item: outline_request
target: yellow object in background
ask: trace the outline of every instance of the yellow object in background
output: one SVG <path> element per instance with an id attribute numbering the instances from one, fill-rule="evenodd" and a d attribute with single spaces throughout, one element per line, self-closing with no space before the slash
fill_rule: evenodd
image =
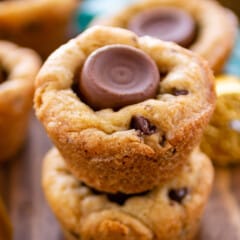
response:
<path id="1" fill-rule="evenodd" d="M 205 131 L 203 139 L 201 146 L 202 150 L 212 159 L 215 164 L 219 165 L 224 166 L 232 164 L 240 163 L 240 78 L 235 77 L 233 76 L 223 75 L 216 78 L 216 85 L 217 101 L 216 108 L 209 125 Z"/>
<path id="2" fill-rule="evenodd" d="M 11 240 L 12 238 L 12 228 L 9 217 L 8 216 L 5 208 L 1 199 L 0 200 L 0 240 Z"/>

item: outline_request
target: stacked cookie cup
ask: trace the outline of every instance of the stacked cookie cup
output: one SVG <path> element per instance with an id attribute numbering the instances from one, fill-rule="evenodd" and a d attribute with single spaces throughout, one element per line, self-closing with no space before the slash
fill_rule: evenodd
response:
<path id="1" fill-rule="evenodd" d="M 48 58 L 39 73 L 36 80 L 35 103 L 36 114 L 56 147 L 45 156 L 43 171 L 43 185 L 47 200 L 59 220 L 68 239 L 193 239 L 198 228 L 198 223 L 209 194 L 213 179 L 213 170 L 209 159 L 197 148 L 203 131 L 209 120 L 214 109 L 215 97 L 213 86 L 213 75 L 206 62 L 191 52 L 174 44 L 149 37 L 140 37 L 127 30 L 109 27 L 93 27 L 61 47 Z"/>

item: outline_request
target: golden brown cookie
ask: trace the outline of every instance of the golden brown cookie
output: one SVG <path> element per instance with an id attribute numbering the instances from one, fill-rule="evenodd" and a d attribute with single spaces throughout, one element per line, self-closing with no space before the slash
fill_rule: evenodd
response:
<path id="1" fill-rule="evenodd" d="M 68 169 L 65 162 L 55 147 L 45 157 L 43 168 L 43 177 L 42 181 L 46 197 L 54 213 L 60 222 L 66 234 L 67 238 L 75 240 L 79 239 L 86 240 L 95 239 L 100 240 L 104 239 L 139 240 L 141 239 L 146 240 L 189 240 L 193 238 L 198 228 L 199 222 L 211 188 L 213 180 L 213 169 L 208 157 L 197 149 L 190 155 L 185 166 L 174 179 L 164 184 L 160 184 L 152 190 L 140 195 L 106 194 L 97 191 L 88 187 L 74 177 Z"/>
<path id="2" fill-rule="evenodd" d="M 0 2 L 0 38 L 3 39 L 15 42 L 22 46 L 32 48 L 41 54 L 42 57 L 47 57 L 50 53 L 67 40 L 67 29 L 74 10 L 77 6 L 77 0 L 39 0 L 17 1 L 9 1 L 5 0 Z"/>
<path id="3" fill-rule="evenodd" d="M 36 53 L 31 50 L 23 48 L 8 42 L 0 41 L 0 114 L 0 132 L 1 136 L 0 141 L 0 161 L 6 160 L 14 155 L 20 148 L 25 140 L 29 114 L 32 106 L 32 101 L 34 86 L 34 79 L 40 67 L 41 62 Z"/>
<path id="4" fill-rule="evenodd" d="M 222 68 L 229 56 L 234 45 L 237 29 L 237 18 L 231 11 L 221 6 L 217 1 L 211 0 L 180 0 L 140 0 L 124 9 L 112 16 L 95 19 L 92 23 L 92 25 L 104 25 L 125 28 L 132 28 L 129 25 L 134 18 L 141 13 L 149 11 L 149 10 L 169 7 L 175 9 L 182 10 L 191 16 L 195 22 L 196 27 L 195 30 L 195 37 L 189 47 L 189 49 L 197 53 L 206 59 L 215 73 L 220 72 Z M 151 27 L 156 27 L 156 19 L 144 16 L 148 19 L 141 25 L 145 28 L 149 21 L 154 21 Z M 168 24 L 168 27 L 171 28 L 170 23 L 175 22 L 176 14 L 175 12 L 175 17 L 171 16 L 169 18 L 169 23 L 164 22 L 162 27 L 163 29 Z M 150 29 L 150 34 L 154 33 L 154 36 L 157 32 L 162 30 L 153 30 Z M 177 32 L 179 28 L 172 31 Z M 164 20 L 166 20 L 166 16 L 163 16 Z M 166 30 L 164 30 L 164 34 L 166 34 Z M 184 22 L 185 26 L 188 23 Z"/>
<path id="5" fill-rule="evenodd" d="M 215 94 L 213 88 L 213 76 L 205 62 L 190 52 L 174 44 L 147 37 L 138 38 L 132 32 L 122 29 L 106 27 L 95 27 L 88 30 L 54 52 L 47 60 L 37 76 L 36 82 L 35 103 L 36 115 L 43 124 L 49 136 L 64 158 L 74 175 L 89 185 L 97 189 L 108 192 L 116 192 L 133 193 L 145 191 L 174 176 L 185 162 L 188 155 L 200 140 L 203 129 L 207 124 L 213 110 L 215 99 Z M 102 47 L 115 44 L 130 46 L 147 54 L 156 64 L 162 76 L 157 91 L 156 97 L 134 104 L 126 106 L 116 110 L 108 108 L 95 111 L 83 101 L 82 97 L 73 91 L 74 82 L 89 54 Z M 143 121 L 142 125 L 146 127 L 146 132 L 133 124 L 136 117 Z"/>
<path id="6" fill-rule="evenodd" d="M 240 79 L 230 76 L 220 76 L 216 78 L 216 85 L 217 99 L 216 108 L 211 120 L 205 132 L 201 145 L 203 151 L 208 154 L 215 164 L 224 166 L 232 164 L 240 163 Z"/>

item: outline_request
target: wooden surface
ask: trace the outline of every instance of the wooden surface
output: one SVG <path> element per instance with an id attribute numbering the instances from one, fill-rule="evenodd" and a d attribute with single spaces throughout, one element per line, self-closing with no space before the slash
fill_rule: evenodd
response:
<path id="1" fill-rule="evenodd" d="M 4 200 L 8 203 L 8 207 L 14 226 L 14 240 L 64 240 L 58 224 L 54 218 L 44 198 L 40 184 L 42 158 L 51 146 L 51 144 L 42 128 L 33 115 L 30 122 L 30 127 L 27 141 L 25 146 L 19 155 L 9 163 L 1 166 L 0 171 L 1 192 L 4 193 Z M 216 179 L 213 191 L 202 222 L 200 232 L 196 240 L 240 240 L 240 167 L 228 170 L 220 169 L 216 171 Z"/>

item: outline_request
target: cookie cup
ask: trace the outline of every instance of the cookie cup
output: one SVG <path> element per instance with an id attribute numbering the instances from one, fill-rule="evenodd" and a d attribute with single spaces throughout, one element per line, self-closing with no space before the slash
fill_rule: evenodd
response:
<path id="1" fill-rule="evenodd" d="M 188 158 L 185 166 L 174 179 L 165 183 L 159 185 L 152 190 L 140 195 L 130 195 L 132 196 L 105 194 L 90 188 L 74 177 L 68 169 L 65 162 L 59 152 L 54 147 L 46 156 L 44 160 L 42 181 L 45 194 L 49 204 L 60 223 L 66 235 L 66 239 L 73 240 L 101 239 L 152 240 L 188 240 L 193 239 L 197 231 L 202 213 L 210 192 L 213 180 L 213 169 L 210 161 L 207 156 L 202 153 L 198 149 L 194 150 Z M 172 191 L 177 191 L 181 192 L 183 188 L 185 192 L 177 197 L 172 196 Z"/>
<path id="2" fill-rule="evenodd" d="M 36 81 L 35 103 L 36 115 L 43 124 L 49 136 L 64 158 L 73 174 L 78 178 L 94 188 L 108 192 L 114 192 L 133 193 L 146 191 L 162 182 L 172 178 L 184 164 L 188 155 L 199 142 L 204 128 L 207 124 L 214 108 L 215 96 L 213 85 L 213 76 L 207 64 L 201 59 L 190 52 L 174 44 L 147 37 L 139 38 L 133 33 L 123 29 L 104 27 L 95 27 L 88 30 L 54 52 L 45 63 L 38 75 Z M 96 111 L 85 103 L 79 94 L 73 91 L 75 79 L 79 77 L 82 66 L 89 55 L 95 50 L 113 44 L 120 44 L 134 47 L 145 52 L 155 61 L 160 72 L 164 74 L 159 84 L 158 92 L 155 98 L 149 99 L 139 103 L 126 106 L 118 110 L 108 108 Z M 142 116 L 155 126 L 156 132 L 150 135 L 139 134 L 139 131 L 131 127 L 131 119 L 138 115 Z M 184 95 L 175 95 L 174 91 L 184 92 Z"/>
<path id="3" fill-rule="evenodd" d="M 40 68 L 41 62 L 38 56 L 34 51 L 20 47 L 14 44 L 8 42 L 0 41 L 0 59 L 2 75 L 5 77 L 0 84 L 0 131 L 1 135 L 0 142 L 0 161 L 6 160 L 13 156 L 21 147 L 26 137 L 26 130 L 27 132 L 29 114 L 32 107 L 32 102 L 34 87 L 34 79 L 37 73 Z"/>
<path id="4" fill-rule="evenodd" d="M 223 166 L 231 165 L 240 163 L 240 97 L 240 81 L 237 77 L 224 75 L 216 78 L 216 87 L 217 99 L 216 108 L 210 122 L 205 131 L 203 137 L 201 144 L 201 148 L 212 160 L 216 165 Z"/>

